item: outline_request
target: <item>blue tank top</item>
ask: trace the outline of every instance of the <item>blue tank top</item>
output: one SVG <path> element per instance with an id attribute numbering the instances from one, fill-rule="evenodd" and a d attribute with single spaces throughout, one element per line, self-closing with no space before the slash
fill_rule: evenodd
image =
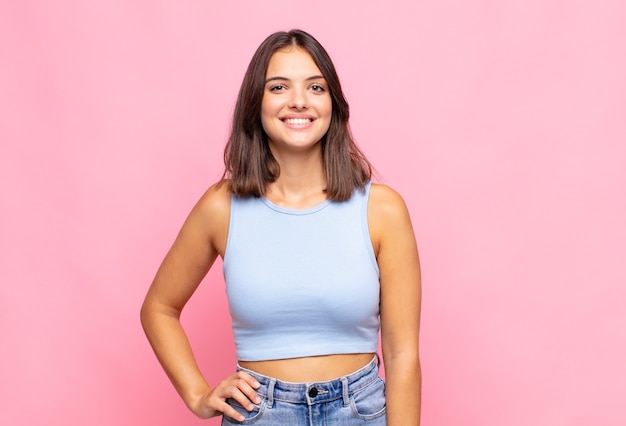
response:
<path id="1" fill-rule="evenodd" d="M 378 343 L 379 319 L 379 272 L 368 229 L 367 204 L 371 183 L 362 190 L 356 190 L 351 198 L 344 202 L 326 201 L 315 207 L 303 210 L 292 210 L 275 205 L 265 198 L 232 196 L 229 231 L 223 266 L 227 294 L 238 360 L 255 361 L 333 354 L 377 352 Z"/>

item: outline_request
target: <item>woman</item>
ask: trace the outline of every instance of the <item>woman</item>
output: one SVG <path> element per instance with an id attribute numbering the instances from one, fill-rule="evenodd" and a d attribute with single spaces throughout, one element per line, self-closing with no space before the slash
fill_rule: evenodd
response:
<path id="1" fill-rule="evenodd" d="M 370 183 L 371 166 L 352 140 L 348 125 L 349 111 L 334 66 L 325 50 L 310 34 L 295 30 L 272 34 L 259 46 L 246 72 L 235 109 L 231 135 L 225 150 L 225 171 L 223 179 L 209 188 L 192 210 L 151 285 L 141 310 L 142 325 L 160 362 L 189 409 L 203 419 L 223 414 L 223 424 L 253 423 L 258 425 L 349 424 L 419 425 L 421 377 L 418 353 L 420 278 L 418 255 L 410 218 L 402 198 L 387 186 Z M 179 320 L 181 311 L 217 257 L 221 255 L 238 359 L 237 372 L 211 387 L 202 376 Z M 378 378 L 377 352 L 379 328 L 387 383 Z"/>

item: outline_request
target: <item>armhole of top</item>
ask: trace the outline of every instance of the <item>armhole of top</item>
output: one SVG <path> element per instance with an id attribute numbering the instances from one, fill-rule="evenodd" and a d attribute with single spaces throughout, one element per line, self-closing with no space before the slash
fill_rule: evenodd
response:
<path id="1" fill-rule="evenodd" d="M 237 204 L 237 196 L 233 193 L 230 197 L 230 202 L 229 221 L 227 234 L 226 241 L 226 245 L 224 250 L 223 265 L 223 270 L 225 270 L 228 258 L 229 258 L 228 254 L 230 250 L 232 240 L 234 236 L 233 230 L 234 226 L 234 220 L 235 212 Z"/>
<path id="2" fill-rule="evenodd" d="M 373 266 L 375 270 L 379 278 L 380 276 L 380 271 L 377 262 L 373 246 L 369 229 L 368 212 L 368 207 L 369 203 L 370 193 L 372 183 L 370 180 L 363 189 L 364 193 L 362 197 L 361 212 L 361 223 L 365 246 Z"/>

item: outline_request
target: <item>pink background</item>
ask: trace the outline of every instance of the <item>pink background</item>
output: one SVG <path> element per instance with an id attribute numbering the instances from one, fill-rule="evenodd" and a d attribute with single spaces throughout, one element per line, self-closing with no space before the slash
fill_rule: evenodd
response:
<path id="1" fill-rule="evenodd" d="M 7 425 L 175 425 L 218 424 L 199 420 L 187 411 L 158 365 L 140 329 L 138 310 L 148 285 L 190 208 L 207 186 L 221 176 L 223 148 L 238 87 L 253 50 L 271 31 L 300 27 L 313 33 L 333 55 L 352 108 L 352 126 L 357 140 L 376 165 L 382 181 L 401 191 L 411 210 L 423 265 L 423 425 L 626 425 L 626 95 L 626 5 L 620 0 L 386 1 L 249 2 L 183 1 L 1 1 L 0 6 L 0 333 L 0 423 Z M 202 366 L 211 384 L 230 373 L 235 363 L 219 263 L 192 299 L 183 318 Z"/>

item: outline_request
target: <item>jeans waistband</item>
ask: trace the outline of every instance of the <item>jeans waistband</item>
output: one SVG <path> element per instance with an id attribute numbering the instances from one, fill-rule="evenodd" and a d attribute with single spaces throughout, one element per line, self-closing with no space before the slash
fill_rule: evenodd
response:
<path id="1" fill-rule="evenodd" d="M 342 398 L 347 405 L 350 395 L 367 386 L 378 379 L 378 356 L 376 355 L 367 365 L 350 374 L 330 381 L 318 382 L 297 383 L 281 381 L 271 377 L 265 376 L 237 365 L 237 370 L 246 372 L 255 378 L 262 385 L 256 392 L 261 396 L 267 398 L 269 406 L 273 405 L 273 400 L 295 403 L 305 403 L 309 405 L 331 401 Z"/>

